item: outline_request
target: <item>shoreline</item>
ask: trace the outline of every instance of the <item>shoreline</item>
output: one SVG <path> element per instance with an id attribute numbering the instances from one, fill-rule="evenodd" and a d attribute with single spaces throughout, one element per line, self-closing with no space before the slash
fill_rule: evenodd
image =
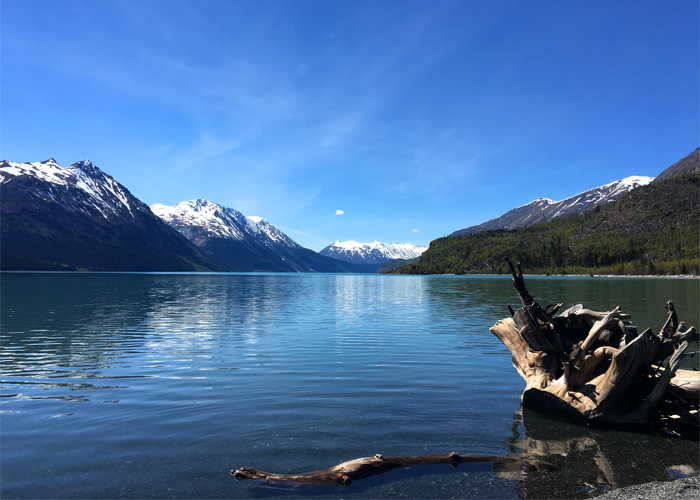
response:
<path id="1" fill-rule="evenodd" d="M 529 274 L 526 276 L 539 277 L 554 277 L 561 278 L 570 277 L 593 278 L 638 278 L 661 279 L 700 279 L 700 276 L 696 275 L 623 275 L 601 274 Z"/>
<path id="2" fill-rule="evenodd" d="M 530 273 L 525 273 L 525 277 L 542 278 L 565 278 L 569 277 L 578 278 L 633 278 L 638 279 L 642 278 L 647 279 L 693 279 L 700 280 L 700 275 L 652 275 L 625 275 L 603 274 L 552 274 Z M 465 274 L 458 275 L 453 273 L 438 274 L 438 276 L 470 276 L 477 277 L 481 276 L 492 277 L 512 277 L 512 274 L 489 274 L 485 273 Z M 405 274 L 408 276 L 422 276 L 419 274 Z"/>

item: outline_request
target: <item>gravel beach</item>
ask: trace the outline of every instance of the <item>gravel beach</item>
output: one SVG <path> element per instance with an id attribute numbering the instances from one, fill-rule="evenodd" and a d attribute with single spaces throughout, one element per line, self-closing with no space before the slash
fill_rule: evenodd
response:
<path id="1" fill-rule="evenodd" d="M 700 476 L 692 476 L 694 477 L 684 478 L 666 482 L 655 482 L 642 484 L 623 488 L 602 494 L 602 495 L 595 497 L 602 500 L 661 500 L 684 499 L 700 499 Z"/>

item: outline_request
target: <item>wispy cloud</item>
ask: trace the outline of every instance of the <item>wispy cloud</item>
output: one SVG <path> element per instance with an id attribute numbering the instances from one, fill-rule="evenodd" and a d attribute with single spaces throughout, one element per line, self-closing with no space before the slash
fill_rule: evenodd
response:
<path id="1" fill-rule="evenodd" d="M 285 232 L 286 233 L 290 233 L 293 235 L 298 236 L 302 236 L 306 238 L 313 238 L 313 236 L 309 233 L 292 228 L 291 227 L 278 225 L 277 228 Z"/>
<path id="2" fill-rule="evenodd" d="M 184 169 L 200 165 L 206 160 L 210 160 L 233 150 L 239 147 L 241 143 L 240 139 L 235 139 L 222 140 L 217 138 L 210 132 L 205 132 L 197 141 L 187 148 L 185 152 L 177 155 L 177 159 L 173 165 L 176 169 Z"/>

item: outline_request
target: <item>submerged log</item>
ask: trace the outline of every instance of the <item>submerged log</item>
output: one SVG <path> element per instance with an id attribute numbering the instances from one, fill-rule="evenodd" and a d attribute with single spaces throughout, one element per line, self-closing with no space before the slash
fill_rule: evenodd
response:
<path id="1" fill-rule="evenodd" d="M 559 305 L 552 310 L 548 307 L 543 309 L 526 289 L 521 266 L 517 270 L 508 259 L 513 276 L 513 283 L 523 306 L 509 318 L 497 322 L 491 330 L 511 352 L 514 366 L 527 383 L 522 398 L 524 407 L 542 410 L 552 410 L 592 422 L 642 424 L 650 423 L 650 416 L 662 400 L 675 396 L 683 410 L 690 415 L 697 412 L 691 401 L 693 390 L 697 402 L 697 390 L 700 385 L 699 372 L 684 372 L 682 377 L 674 377 L 683 359 L 689 343 L 698 341 L 698 332 L 694 327 L 688 328 L 680 322 L 672 302 L 666 304 L 670 316 L 658 336 L 648 329 L 639 334 L 628 324 L 630 316 L 621 312 L 618 308 L 604 312 L 591 311 L 580 305 L 575 306 L 558 316 L 553 316 Z"/>
<path id="2" fill-rule="evenodd" d="M 311 484 L 338 485 L 346 486 L 354 481 L 381 474 L 399 468 L 421 465 L 434 465 L 445 464 L 455 467 L 461 463 L 474 462 L 494 462 L 494 471 L 513 471 L 517 470 L 532 471 L 553 471 L 555 466 L 540 460 L 532 460 L 510 457 L 475 455 L 463 455 L 452 452 L 448 454 L 436 455 L 385 457 L 379 454 L 372 457 L 359 458 L 342 463 L 327 469 L 298 474 L 282 474 L 270 473 L 247 467 L 230 471 L 236 480 L 255 479 L 275 483 L 281 483 L 285 482 Z"/>

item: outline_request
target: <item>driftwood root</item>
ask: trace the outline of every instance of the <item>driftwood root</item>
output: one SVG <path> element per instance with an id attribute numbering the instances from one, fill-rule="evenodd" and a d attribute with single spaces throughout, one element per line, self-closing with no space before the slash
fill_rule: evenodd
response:
<path id="1" fill-rule="evenodd" d="M 520 263 L 517 268 L 508 260 L 513 276 L 513 283 L 523 306 L 514 313 L 509 305 L 512 317 L 499 321 L 491 328 L 491 332 L 500 339 L 512 354 L 513 364 L 527 384 L 522 397 L 524 406 L 537 410 L 554 410 L 560 413 L 577 416 L 592 422 L 642 424 L 650 423 L 651 416 L 662 401 L 674 397 L 681 412 L 697 421 L 697 407 L 700 372 L 681 372 L 683 377 L 674 377 L 686 356 L 684 352 L 690 343 L 699 341 L 698 331 L 693 327 L 687 328 L 679 319 L 672 301 L 667 302 L 668 318 L 657 336 L 649 328 L 640 334 L 629 324 L 630 315 L 621 313 L 619 307 L 607 312 L 591 311 L 578 304 L 557 316 L 553 315 L 559 306 L 542 308 L 526 288 Z"/>

